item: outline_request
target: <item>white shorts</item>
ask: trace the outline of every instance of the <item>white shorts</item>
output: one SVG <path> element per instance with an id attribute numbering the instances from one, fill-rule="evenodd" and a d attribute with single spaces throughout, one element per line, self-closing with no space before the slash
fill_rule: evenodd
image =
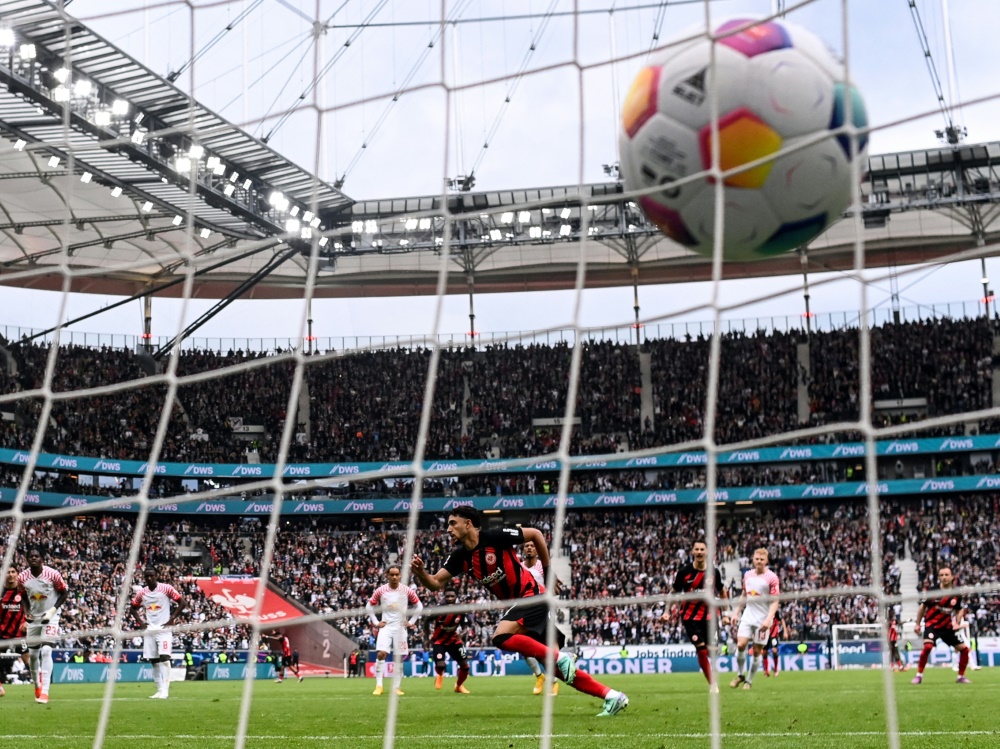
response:
<path id="1" fill-rule="evenodd" d="M 172 632 L 168 630 L 160 630 L 152 632 L 143 635 L 143 657 L 148 661 L 157 659 L 161 656 L 165 656 L 170 657 L 172 653 Z"/>
<path id="2" fill-rule="evenodd" d="M 57 613 L 46 625 L 39 622 L 28 622 L 26 632 L 28 647 L 32 649 L 40 647 L 42 645 L 55 645 L 60 639 L 59 616 Z"/>
<path id="3" fill-rule="evenodd" d="M 744 639 L 751 640 L 754 645 L 766 646 L 769 638 L 770 627 L 766 628 L 762 627 L 760 622 L 743 617 L 740 622 L 738 629 L 737 635 L 739 639 Z"/>
<path id="4" fill-rule="evenodd" d="M 397 652 L 404 658 L 408 653 L 408 645 L 407 632 L 405 628 L 396 628 L 387 626 L 378 630 L 375 648 L 377 652 Z"/>

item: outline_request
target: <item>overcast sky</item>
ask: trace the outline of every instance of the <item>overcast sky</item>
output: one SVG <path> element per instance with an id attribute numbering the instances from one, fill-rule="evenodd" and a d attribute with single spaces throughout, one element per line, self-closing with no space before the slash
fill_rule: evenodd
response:
<path id="1" fill-rule="evenodd" d="M 476 169 L 476 189 L 535 187 L 604 180 L 602 165 L 615 161 L 618 108 L 632 77 L 641 67 L 661 17 L 660 42 L 704 20 L 704 2 L 669 2 L 661 14 L 657 3 L 602 0 L 454 0 L 444 4 L 446 17 L 458 19 L 441 41 L 437 25 L 443 4 L 432 0 L 381 3 L 373 0 L 245 0 L 162 4 L 140 0 L 77 0 L 67 10 L 161 75 L 178 69 L 249 8 L 246 18 L 212 45 L 177 82 L 208 107 L 260 137 L 271 132 L 270 146 L 330 182 L 345 175 L 344 191 L 354 199 L 439 194 L 444 178 Z M 788 18 L 815 31 L 849 61 L 853 78 L 865 95 L 872 125 L 871 154 L 934 147 L 943 121 L 906 1 L 847 0 L 848 28 L 842 28 L 842 0 L 817 0 L 791 12 Z M 995 29 L 1000 28 L 1000 3 L 995 0 L 916 0 L 948 101 L 959 103 L 997 94 Z M 434 299 L 398 298 L 385 300 L 318 300 L 312 309 L 318 336 L 427 333 L 433 321 Z M 574 305 L 572 292 L 477 296 L 477 327 L 482 331 L 522 330 L 569 323 Z M 236 303 L 199 331 L 198 336 L 295 336 L 304 309 L 301 301 Z M 976 300 L 981 294 L 979 262 L 902 276 L 902 305 Z M 787 277 L 768 282 L 725 282 L 722 297 L 731 304 L 768 290 L 789 293 L 728 316 L 799 315 L 802 311 L 800 279 Z M 3 289 L 3 324 L 40 328 L 54 324 L 59 304 L 58 294 Z M 632 289 L 586 291 L 581 320 L 586 325 L 628 324 L 632 316 Z M 665 315 L 709 301 L 708 284 L 640 288 L 643 315 Z M 955 109 L 955 121 L 968 127 L 970 143 L 1000 139 L 1000 106 L 995 102 Z M 76 330 L 139 333 L 141 318 L 138 304 L 85 321 Z M 845 281 L 814 290 L 814 311 L 858 309 L 857 284 Z M 316 100 L 329 111 L 321 118 L 309 107 L 278 126 L 277 116 L 309 89 L 316 69 L 333 63 L 317 89 Z M 714 19 L 768 13 L 773 0 L 717 0 L 709 6 Z M 180 304 L 173 300 L 154 301 L 154 335 L 171 335 L 178 329 Z M 468 329 L 468 302 L 464 296 L 446 299 L 442 332 L 461 333 Z M 69 301 L 66 318 L 96 309 L 114 299 L 75 294 Z M 888 283 L 872 286 L 871 304 L 887 306 Z M 949 10 L 955 65 L 947 57 L 944 8 Z M 313 45 L 312 20 L 318 18 L 333 26 Z M 535 71 L 516 80 L 480 85 L 523 69 Z M 209 306 L 200 300 L 189 306 L 189 319 Z M 698 321 L 712 317 L 707 308 L 684 316 Z M 441 82 L 466 87 L 449 98 Z M 391 103 L 391 94 L 404 85 L 412 90 Z M 563 16 L 576 5 L 593 14 Z M 889 124 L 927 115 L 894 127 Z"/>

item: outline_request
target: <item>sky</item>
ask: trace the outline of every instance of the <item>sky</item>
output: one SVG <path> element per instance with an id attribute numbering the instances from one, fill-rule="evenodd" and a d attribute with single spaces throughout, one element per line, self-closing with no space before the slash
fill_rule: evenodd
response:
<path id="1" fill-rule="evenodd" d="M 597 0 L 476 0 L 381 2 L 374 0 L 209 0 L 158 3 L 145 0 L 76 0 L 67 10 L 156 72 L 165 75 L 200 53 L 176 83 L 210 108 L 259 137 L 270 133 L 270 147 L 328 181 L 344 177 L 344 192 L 356 199 L 441 194 L 444 179 L 475 170 L 477 190 L 560 185 L 606 180 L 601 166 L 615 161 L 619 106 L 633 76 L 643 65 L 658 28 L 660 43 L 705 21 L 706 3 Z M 870 154 L 934 147 L 943 122 L 908 5 L 901 0 L 788 0 L 788 19 L 816 32 L 849 63 L 852 77 L 864 95 L 873 126 Z M 1000 104 L 995 100 L 973 106 L 964 103 L 1000 93 L 996 77 L 995 29 L 1000 28 L 1000 4 L 992 0 L 916 0 L 934 60 L 956 122 L 969 128 L 968 142 L 1000 140 Z M 315 300 L 312 312 L 318 337 L 427 334 L 435 322 L 434 298 Z M 481 331 L 510 331 L 569 325 L 575 308 L 572 291 L 476 296 L 477 328 Z M 196 337 L 288 337 L 299 332 L 305 304 L 295 300 L 237 302 L 201 329 Z M 899 283 L 903 307 L 979 299 L 981 269 L 977 262 L 902 272 Z M 58 294 L 4 289 L 0 325 L 40 328 L 102 307 L 116 298 L 72 294 L 64 308 Z M 770 293 L 775 298 L 725 313 L 728 317 L 799 316 L 803 310 L 801 278 L 785 277 L 767 281 L 724 281 L 719 296 L 729 306 Z M 710 320 L 710 284 L 639 287 L 642 315 L 673 319 Z M 627 325 L 633 316 L 632 288 L 585 291 L 579 322 L 593 326 Z M 858 309 L 860 302 L 858 282 L 845 278 L 813 288 L 812 309 L 820 313 Z M 75 331 L 137 333 L 142 329 L 138 302 L 78 324 Z M 758 17 L 772 11 L 773 0 L 714 0 L 708 6 L 714 24 L 728 17 Z M 155 299 L 153 335 L 171 336 L 182 325 L 180 302 Z M 468 299 L 457 295 L 443 300 L 441 332 L 468 331 Z M 889 282 L 871 284 L 869 305 L 888 307 Z M 279 124 L 278 115 L 305 93 L 309 105 Z M 190 321 L 210 303 L 193 300 L 185 310 Z M 313 20 L 329 21 L 327 31 L 313 44 Z M 442 40 L 437 22 L 443 11 L 452 23 Z M 329 71 L 315 88 L 310 85 L 315 72 L 330 63 Z M 951 57 L 944 21 L 950 23 Z"/>

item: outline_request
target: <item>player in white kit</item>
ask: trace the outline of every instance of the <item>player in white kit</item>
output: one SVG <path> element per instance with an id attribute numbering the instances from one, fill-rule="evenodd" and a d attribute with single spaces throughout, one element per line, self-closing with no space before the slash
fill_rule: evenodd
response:
<path id="1" fill-rule="evenodd" d="M 779 606 L 779 600 L 773 597 L 778 595 L 780 591 L 778 577 L 767 566 L 769 559 L 769 552 L 762 547 L 754 551 L 752 562 L 753 568 L 745 573 L 743 580 L 743 591 L 733 616 L 733 621 L 739 621 L 737 633 L 737 656 L 738 674 L 729 685 L 734 688 L 741 686 L 750 690 L 754 676 L 761 664 L 761 655 L 767 643 L 776 612 Z M 752 662 L 748 673 L 746 667 L 746 648 L 751 641 L 753 648 Z"/>
<path id="2" fill-rule="evenodd" d="M 388 583 L 376 589 L 366 605 L 366 611 L 372 624 L 378 629 L 376 642 L 377 658 L 375 666 L 376 687 L 372 694 L 377 696 L 383 694 L 383 677 L 388 652 L 395 652 L 401 657 L 393 679 L 395 689 L 398 695 L 403 693 L 400 687 L 403 668 L 402 661 L 408 653 L 407 629 L 414 627 L 423 607 L 415 592 L 408 586 L 401 585 L 401 569 L 397 566 L 390 566 L 387 572 Z M 407 606 L 413 606 L 414 614 L 407 620 Z M 376 607 L 381 607 L 381 621 L 376 615 Z"/>
<path id="3" fill-rule="evenodd" d="M 152 666 L 153 676 L 157 689 L 151 699 L 167 699 L 169 695 L 170 674 L 172 650 L 172 633 L 169 628 L 175 623 L 180 613 L 186 609 L 186 602 L 179 592 L 170 585 L 159 581 L 158 571 L 153 567 L 147 567 L 144 573 L 145 586 L 136 592 L 131 602 L 131 614 L 145 630 L 143 637 L 143 656 Z M 141 609 L 143 616 L 138 616 Z"/>
<path id="4" fill-rule="evenodd" d="M 544 587 L 545 583 L 544 578 L 545 573 L 533 542 L 529 541 L 523 544 L 521 557 L 522 565 L 528 570 L 539 585 Z M 545 678 L 538 660 L 527 655 L 525 659 L 535 677 L 535 683 L 532 694 L 539 695 L 543 693 Z M 553 679 L 552 692 L 553 696 L 558 694 L 559 682 Z"/>
<path id="5" fill-rule="evenodd" d="M 49 702 L 49 689 L 53 669 L 52 648 L 59 640 L 59 611 L 68 596 L 68 587 L 58 571 L 44 564 L 44 555 L 39 548 L 31 548 L 27 555 L 28 568 L 22 571 L 17 578 L 18 591 L 21 595 L 21 604 L 27 623 L 27 641 L 30 658 L 29 662 L 35 689 L 36 702 L 44 704 Z"/>

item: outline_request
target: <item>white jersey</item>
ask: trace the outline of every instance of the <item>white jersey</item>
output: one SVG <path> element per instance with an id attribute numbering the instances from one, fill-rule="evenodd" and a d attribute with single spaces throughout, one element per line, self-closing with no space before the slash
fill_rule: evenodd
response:
<path id="1" fill-rule="evenodd" d="M 545 583 L 544 572 L 540 559 L 536 558 L 536 562 L 530 568 L 522 559 L 522 565 L 527 569 L 538 584 L 544 588 Z"/>
<path id="2" fill-rule="evenodd" d="M 29 604 L 29 611 L 32 618 L 38 617 L 55 606 L 61 592 L 67 590 L 67 586 L 59 571 L 44 565 L 38 578 L 33 575 L 30 568 L 23 570 L 17 577 L 18 589 L 22 596 L 26 596 Z"/>
<path id="3" fill-rule="evenodd" d="M 140 589 L 132 599 L 131 606 L 138 608 L 143 608 L 147 624 L 160 625 L 166 625 L 170 619 L 172 604 L 181 599 L 181 595 L 170 584 L 158 583 L 154 590 L 150 590 L 147 586 Z"/>
<path id="4" fill-rule="evenodd" d="M 386 624 L 386 628 L 401 629 L 405 627 L 408 604 L 419 610 L 422 609 L 422 605 L 414 591 L 410 587 L 400 584 L 395 590 L 386 584 L 375 590 L 368 602 L 368 613 L 373 624 L 378 622 L 374 615 L 374 607 L 381 606 L 382 620 Z"/>
<path id="5" fill-rule="evenodd" d="M 746 596 L 746 605 L 742 620 L 753 626 L 758 626 L 766 620 L 772 601 L 769 597 L 778 595 L 780 591 L 779 586 L 779 580 L 776 574 L 769 569 L 765 569 L 763 574 L 759 575 L 752 569 L 746 572 L 743 579 L 743 591 Z"/>

